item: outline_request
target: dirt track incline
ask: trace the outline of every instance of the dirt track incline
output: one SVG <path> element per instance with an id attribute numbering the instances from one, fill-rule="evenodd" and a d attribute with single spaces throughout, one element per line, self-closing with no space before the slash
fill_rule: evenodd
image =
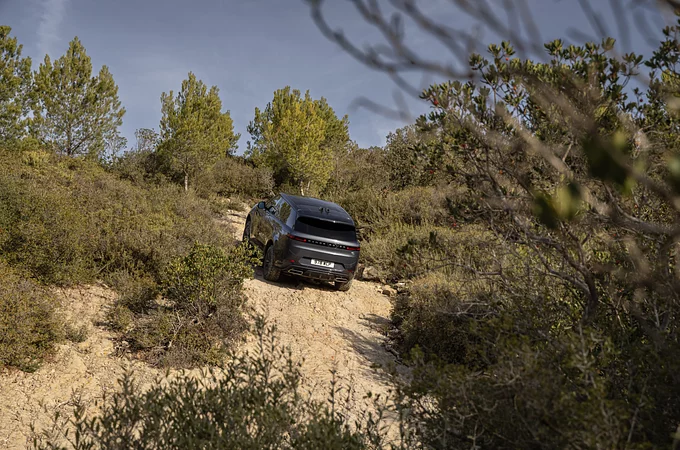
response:
<path id="1" fill-rule="evenodd" d="M 340 384 L 353 387 L 347 415 L 355 417 L 367 409 L 369 403 L 363 399 L 366 393 L 383 394 L 390 388 L 387 379 L 375 366 L 394 364 L 394 357 L 382 346 L 390 308 L 390 299 L 381 294 L 379 284 L 356 281 L 348 292 L 338 292 L 327 286 L 287 279 L 274 284 L 263 280 L 261 269 L 257 269 L 254 279 L 246 280 L 244 289 L 251 307 L 277 326 L 279 342 L 291 348 L 294 358 L 302 360 L 303 385 L 321 400 L 327 398 L 333 369 Z M 35 373 L 12 372 L 0 373 L 0 448 L 19 449 L 26 448 L 32 421 L 38 429 L 50 425 L 53 413 L 70 414 L 72 407 L 71 399 L 74 392 L 85 402 L 91 403 L 105 392 L 117 389 L 116 381 L 126 368 L 134 368 L 137 380 L 149 384 L 160 371 L 116 351 L 115 336 L 102 325 L 105 312 L 115 299 L 115 293 L 103 286 L 88 286 L 76 289 L 60 290 L 55 292 L 65 312 L 75 324 L 88 323 L 91 331 L 86 341 L 78 344 L 69 342 L 60 345 L 54 359 L 46 363 Z M 245 213 L 233 213 L 219 221 L 236 239 L 240 239 Z M 249 349 L 253 340 L 243 346 Z"/>

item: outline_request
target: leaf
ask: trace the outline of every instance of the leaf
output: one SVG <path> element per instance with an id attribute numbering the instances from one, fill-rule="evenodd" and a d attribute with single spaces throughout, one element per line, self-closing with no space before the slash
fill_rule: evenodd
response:
<path id="1" fill-rule="evenodd" d="M 559 224 L 558 218 L 559 214 L 555 208 L 550 197 L 544 193 L 539 193 L 534 196 L 533 215 L 542 223 L 550 229 L 556 229 Z"/>

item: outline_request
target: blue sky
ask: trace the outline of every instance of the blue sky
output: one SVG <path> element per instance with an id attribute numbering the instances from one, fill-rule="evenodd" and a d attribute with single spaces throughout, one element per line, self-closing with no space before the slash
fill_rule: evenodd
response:
<path id="1" fill-rule="evenodd" d="M 0 0 L 0 24 L 10 25 L 24 47 L 24 54 L 32 58 L 35 70 L 47 52 L 52 58 L 61 57 L 74 35 L 82 40 L 97 71 L 102 64 L 108 65 L 119 87 L 119 96 L 127 110 L 122 131 L 132 144 L 135 128 L 158 128 L 161 92 L 177 89 L 190 70 L 208 84 L 218 86 L 225 110 L 230 110 L 237 132 L 242 133 L 238 153 L 243 151 L 249 138 L 246 127 L 253 116 L 255 107 L 263 107 L 271 100 L 274 90 L 288 85 L 303 91 L 309 89 L 314 98 L 325 96 L 338 115 L 349 114 L 351 138 L 363 147 L 384 144 L 386 134 L 406 123 L 363 109 L 350 109 L 352 102 L 361 96 L 393 107 L 397 89 L 385 75 L 365 67 L 322 36 L 311 18 L 308 5 L 302 0 Z M 594 35 L 585 14 L 575 0 L 527 0 L 540 29 L 544 41 L 565 36 L 571 27 Z M 324 9 L 329 21 L 360 46 L 380 41 L 377 32 L 362 20 L 349 0 L 327 0 Z M 477 23 L 451 5 L 453 0 L 419 0 L 418 3 L 429 16 L 458 29 L 472 30 Z M 413 26 L 406 26 L 406 36 L 416 50 L 424 55 L 444 61 L 449 58 L 445 50 Z M 614 37 L 618 37 L 609 1 L 599 0 L 591 2 L 607 21 Z M 638 52 L 648 52 L 650 47 L 636 31 L 632 31 L 629 47 Z M 408 99 L 409 109 L 414 116 L 427 110 L 427 105 L 416 99 Z M 479 49 L 500 38 L 485 30 L 478 41 Z M 487 0 L 491 5 L 502 6 L 500 0 Z M 663 20 L 656 16 L 656 31 Z M 418 77 L 416 84 L 427 83 Z"/>

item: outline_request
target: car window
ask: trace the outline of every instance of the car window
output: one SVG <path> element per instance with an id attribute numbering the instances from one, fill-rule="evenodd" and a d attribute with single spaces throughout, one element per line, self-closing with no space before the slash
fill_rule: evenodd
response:
<path id="1" fill-rule="evenodd" d="M 281 220 L 281 222 L 286 223 L 292 211 L 291 206 L 286 202 L 282 199 L 281 200 L 277 205 L 276 208 L 277 210 L 276 215 L 279 220 Z"/>
<path id="2" fill-rule="evenodd" d="M 266 201 L 265 204 L 265 209 L 268 209 L 275 205 L 276 205 L 277 201 L 281 200 L 280 199 L 279 195 Z"/>
<path id="3" fill-rule="evenodd" d="M 294 229 L 299 232 L 326 238 L 351 242 L 356 241 L 356 231 L 354 226 L 349 224 L 339 223 L 303 216 L 298 218 L 296 221 Z"/>

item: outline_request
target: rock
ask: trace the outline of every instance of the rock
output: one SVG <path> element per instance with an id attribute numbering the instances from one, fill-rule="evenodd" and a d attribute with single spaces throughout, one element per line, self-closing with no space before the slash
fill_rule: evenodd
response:
<path id="1" fill-rule="evenodd" d="M 356 272 L 355 273 L 355 277 L 360 280 L 362 279 L 365 268 L 364 264 L 360 263 L 357 266 Z"/>
<path id="2" fill-rule="evenodd" d="M 375 267 L 371 266 L 364 268 L 362 275 L 362 279 L 368 281 L 376 281 L 380 280 L 380 275 L 378 271 Z"/>
<path id="3" fill-rule="evenodd" d="M 404 293 L 409 291 L 410 289 L 410 283 L 402 282 L 397 282 L 395 286 L 397 293 Z"/>
<path id="4" fill-rule="evenodd" d="M 389 286 L 384 286 L 382 290 L 382 294 L 390 297 L 394 297 L 397 295 L 397 291 L 393 288 Z"/>

